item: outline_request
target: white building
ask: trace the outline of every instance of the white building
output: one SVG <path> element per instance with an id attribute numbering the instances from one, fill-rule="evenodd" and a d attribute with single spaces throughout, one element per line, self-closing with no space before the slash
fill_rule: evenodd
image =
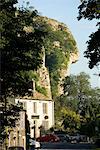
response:
<path id="1" fill-rule="evenodd" d="M 22 103 L 24 108 L 26 111 L 28 118 L 28 119 L 30 123 L 30 131 L 31 137 L 39 137 L 40 135 L 40 130 L 42 126 L 45 129 L 43 130 L 47 130 L 51 128 L 54 124 L 54 102 L 51 100 L 35 99 L 26 99 L 22 98 L 24 99 L 16 99 L 15 102 L 18 103 L 18 102 L 20 103 L 21 102 Z"/>
<path id="2" fill-rule="evenodd" d="M 51 88 L 50 84 L 49 73 L 46 67 L 45 66 L 45 53 L 44 51 L 43 64 L 41 68 L 37 70 L 37 73 L 39 77 L 39 82 L 38 80 L 37 85 L 43 88 L 45 88 L 46 94 L 46 95 L 43 94 L 36 91 L 35 86 L 35 82 L 36 81 L 32 80 L 30 86 L 28 90 L 30 91 L 32 95 L 29 97 L 24 97 L 15 99 L 15 103 L 21 102 L 22 103 L 24 108 L 26 111 L 28 118 L 28 119 L 30 123 L 30 131 L 31 137 L 39 137 L 41 133 L 40 130 L 42 130 L 44 127 L 44 130 L 47 130 L 54 126 L 54 103 L 52 99 Z"/>

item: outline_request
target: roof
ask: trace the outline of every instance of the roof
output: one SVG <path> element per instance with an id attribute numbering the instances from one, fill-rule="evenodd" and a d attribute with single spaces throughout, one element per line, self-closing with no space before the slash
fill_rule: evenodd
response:
<path id="1" fill-rule="evenodd" d="M 23 99 L 36 100 L 42 100 L 40 101 L 44 100 L 49 101 L 53 101 L 51 97 L 46 96 L 43 94 L 36 91 L 35 92 L 33 96 L 28 96 L 28 95 L 21 97 L 18 98 Z"/>

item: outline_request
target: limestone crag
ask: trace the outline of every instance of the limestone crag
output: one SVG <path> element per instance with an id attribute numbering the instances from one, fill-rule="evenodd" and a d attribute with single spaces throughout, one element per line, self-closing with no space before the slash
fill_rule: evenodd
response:
<path id="1" fill-rule="evenodd" d="M 38 69 L 37 73 L 39 74 L 39 81 L 37 82 L 38 86 L 44 87 L 46 90 L 46 94 L 45 99 L 47 99 L 51 100 L 52 99 L 51 88 L 50 81 L 49 72 L 45 66 L 43 66 L 39 69 Z M 41 96 L 42 96 L 42 95 L 41 94 Z"/>
<path id="2" fill-rule="evenodd" d="M 63 64 L 65 66 L 59 69 L 60 77 L 58 85 L 57 89 L 58 87 L 58 93 L 59 95 L 63 94 L 63 89 L 61 85 L 63 80 L 65 77 L 70 75 L 70 70 L 71 64 L 77 62 L 79 58 L 79 52 L 77 47 L 77 43 L 74 47 L 75 48 L 74 51 L 71 52 L 69 57 L 69 61 L 68 62 L 67 67 Z M 54 31 L 62 31 L 66 32 L 68 36 L 66 36 L 65 35 L 64 40 L 68 40 L 72 38 L 74 39 L 72 34 L 67 26 L 63 23 L 61 23 L 53 19 L 50 19 L 46 17 L 44 17 L 44 20 L 48 22 L 47 23 L 51 26 Z M 59 48 L 61 47 L 61 43 L 59 41 L 55 41 L 53 42 L 54 46 L 54 47 Z M 66 52 L 62 52 L 65 53 L 66 56 Z"/>
<path id="3" fill-rule="evenodd" d="M 70 75 L 70 68 L 71 64 L 76 62 L 77 61 L 78 61 L 79 56 L 79 52 L 77 46 L 75 42 L 72 34 L 69 29 L 64 23 L 60 23 L 60 22 L 53 19 L 52 19 L 45 17 L 41 17 L 39 18 L 40 24 L 42 20 L 43 21 L 47 23 L 51 27 L 54 32 L 56 31 L 60 31 L 61 33 L 61 30 L 63 35 L 63 32 L 65 36 L 62 36 L 65 38 L 61 40 L 63 40 L 70 43 L 71 42 L 75 44 L 73 44 L 74 50 L 70 50 L 70 55 L 69 53 L 67 58 L 66 56 L 68 52 L 68 50 L 64 51 L 61 52 L 65 55 L 66 59 L 68 59 L 68 63 L 67 66 L 64 64 L 61 65 L 64 66 L 58 69 L 58 70 L 60 74 L 60 77 L 59 82 L 57 87 L 58 89 L 58 95 L 64 94 L 63 93 L 63 88 L 61 86 L 62 82 L 65 77 Z M 43 87 L 46 89 L 47 95 L 45 96 L 43 96 L 43 93 L 41 93 L 41 96 L 36 90 L 35 95 L 35 97 L 39 97 L 39 98 L 43 97 L 46 99 L 52 99 L 51 85 L 50 82 L 49 72 L 45 65 L 45 58 L 46 60 L 45 53 L 45 47 L 43 47 L 44 51 L 43 60 L 43 64 L 41 68 L 37 70 L 37 72 L 39 75 L 39 81 L 37 83 L 38 86 Z M 57 48 L 59 49 L 63 47 L 61 44 L 61 42 L 55 39 L 55 41 L 53 41 L 53 45 L 52 50 L 53 48 Z"/>

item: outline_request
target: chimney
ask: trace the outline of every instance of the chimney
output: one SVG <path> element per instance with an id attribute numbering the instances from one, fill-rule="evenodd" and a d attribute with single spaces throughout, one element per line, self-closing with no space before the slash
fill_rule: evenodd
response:
<path id="1" fill-rule="evenodd" d="M 35 80 L 33 78 L 29 83 L 28 89 L 29 95 L 33 96 L 34 98 L 35 90 Z"/>

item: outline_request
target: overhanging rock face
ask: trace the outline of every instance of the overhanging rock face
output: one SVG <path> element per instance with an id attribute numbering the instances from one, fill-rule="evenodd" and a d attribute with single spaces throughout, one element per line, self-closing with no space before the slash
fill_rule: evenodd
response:
<path id="1" fill-rule="evenodd" d="M 77 43 L 76 43 L 72 34 L 68 27 L 64 24 L 57 21 L 56 20 L 45 17 L 42 17 L 42 18 L 46 23 L 50 25 L 50 26 L 54 32 L 59 31 L 61 32 L 61 30 L 63 34 L 63 31 L 65 35 L 62 40 L 65 42 L 65 45 L 68 41 L 70 44 L 73 40 L 75 43 L 73 47 L 73 50 L 70 49 L 70 54 L 69 54 L 67 49 L 66 50 L 66 51 L 61 52 L 63 53 L 68 61 L 67 67 L 65 64 L 60 64 L 64 67 L 59 68 L 58 71 L 60 75 L 58 86 L 57 85 L 58 91 L 58 95 L 64 94 L 63 93 L 63 88 L 61 86 L 62 82 L 65 77 L 70 75 L 70 70 L 71 64 L 76 63 L 78 61 L 79 57 L 79 52 L 77 47 Z M 53 40 L 53 45 L 52 49 L 54 48 L 58 48 L 58 49 L 62 47 L 60 46 L 64 47 L 61 45 L 61 41 L 58 40 L 58 37 L 57 40 L 56 38 L 54 42 Z M 49 85 L 47 88 L 51 89 L 50 88 Z M 69 59 L 68 57 L 66 57 L 67 54 L 67 56 L 69 55 Z M 44 66 L 45 68 L 45 63 Z"/>
<path id="2" fill-rule="evenodd" d="M 37 70 L 37 74 L 39 75 L 39 79 L 36 84 L 38 84 L 36 85 L 42 89 L 40 91 L 36 90 L 35 89 L 34 98 L 35 98 L 51 100 L 52 98 L 52 93 L 51 89 L 53 89 L 52 85 L 55 85 L 51 82 L 53 81 L 51 75 L 50 69 L 49 68 L 49 64 L 47 64 L 48 60 L 47 61 L 48 57 L 51 57 L 51 55 L 56 53 L 57 49 L 58 50 L 59 56 L 55 55 L 59 58 L 63 56 L 64 60 L 56 71 L 58 72 L 56 73 L 60 75 L 58 84 L 56 84 L 56 88 L 58 89 L 58 93 L 57 94 L 58 96 L 62 94 L 63 94 L 63 89 L 61 86 L 62 82 L 65 77 L 70 75 L 70 67 L 72 63 L 76 63 L 78 61 L 79 57 L 79 52 L 77 46 L 77 44 L 71 32 L 67 26 L 63 23 L 60 22 L 53 19 L 52 19 L 45 17 L 37 17 L 35 21 L 36 21 L 38 25 L 39 23 L 41 27 L 42 25 L 40 24 L 44 24 L 44 21 L 50 27 L 49 34 L 49 53 L 46 46 L 45 48 L 45 44 L 43 48 L 44 53 L 43 58 L 43 63 L 41 68 Z M 45 94 L 41 91 L 44 89 L 46 90 Z M 61 52 L 63 54 L 60 56 Z M 46 42 L 48 41 L 46 40 L 45 40 Z M 53 63 L 52 66 L 53 68 Z"/>

